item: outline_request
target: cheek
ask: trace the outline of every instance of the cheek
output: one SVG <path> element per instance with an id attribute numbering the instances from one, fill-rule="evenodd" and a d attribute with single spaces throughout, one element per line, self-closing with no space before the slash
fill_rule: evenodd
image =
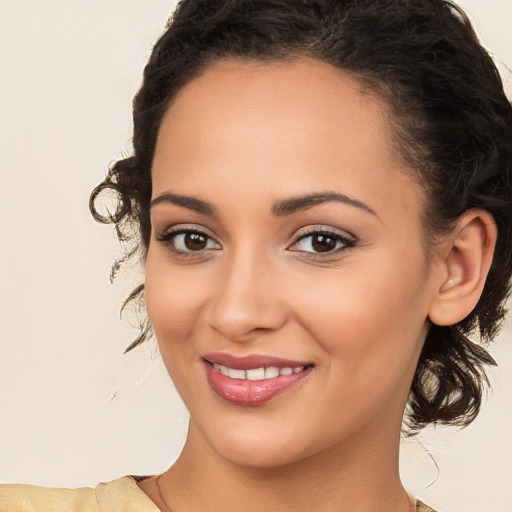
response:
<path id="1" fill-rule="evenodd" d="M 408 364 L 424 336 L 427 317 L 428 293 L 424 284 L 428 278 L 428 269 L 422 252 L 418 251 L 416 262 L 408 263 L 403 257 L 399 258 L 394 250 L 379 253 L 379 260 L 361 259 L 331 273 L 317 273 L 314 279 L 305 272 L 295 291 L 289 294 L 295 298 L 296 309 L 299 320 L 328 354 L 338 356 L 330 359 L 335 364 L 339 363 L 356 371 L 363 367 L 382 370 L 386 365 L 396 365 L 403 367 Z M 315 282 L 314 291 L 307 283 Z M 402 265 L 397 265 L 397 261 L 402 261 Z M 414 259 L 413 251 L 410 257 Z"/>
<path id="2" fill-rule="evenodd" d="M 204 300 L 204 280 L 202 275 L 191 267 L 179 267 L 173 271 L 173 266 L 168 263 L 165 258 L 150 249 L 147 256 L 145 275 L 145 299 L 147 311 L 155 332 L 161 351 L 165 352 L 166 345 L 186 342 L 194 333 L 196 321 L 199 316 Z"/>

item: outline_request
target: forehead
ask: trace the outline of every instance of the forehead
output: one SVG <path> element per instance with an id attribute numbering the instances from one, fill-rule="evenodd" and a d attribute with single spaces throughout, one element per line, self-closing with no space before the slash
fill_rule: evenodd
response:
<path id="1" fill-rule="evenodd" d="M 363 201 L 384 204 L 390 196 L 382 191 L 384 186 L 411 186 L 407 170 L 394 151 L 389 123 L 389 110 L 384 100 L 364 88 L 355 78 L 328 64 L 311 58 L 303 58 L 288 62 L 265 63 L 241 61 L 225 61 L 215 64 L 185 86 L 174 99 L 162 121 L 153 164 L 153 178 L 155 194 L 171 187 L 176 192 L 190 193 L 190 185 L 197 191 L 211 191 L 212 186 L 219 193 L 232 191 L 238 186 L 238 192 L 255 194 L 260 191 L 275 199 L 295 193 L 301 194 L 314 189 L 342 188 L 341 192 L 358 196 Z"/>
<path id="2" fill-rule="evenodd" d="M 265 63 L 257 61 L 231 60 L 221 61 L 209 67 L 180 90 L 170 105 L 160 130 L 178 130 L 183 135 L 186 129 L 195 131 L 197 135 L 206 135 L 200 131 L 215 128 L 214 133 L 208 132 L 209 138 L 218 138 L 238 132 L 241 138 L 250 131 L 251 138 L 264 136 L 276 130 L 278 124 L 287 129 L 279 139 L 280 144 L 285 142 L 289 133 L 296 140 L 302 137 L 316 139 L 320 131 L 325 137 L 330 131 L 334 137 L 353 133 L 355 140 L 362 129 L 365 133 L 365 139 L 377 150 L 388 150 L 392 147 L 387 121 L 389 117 L 387 104 L 377 94 L 373 94 L 352 76 L 329 64 L 312 58 L 303 57 L 292 61 L 274 61 Z"/>

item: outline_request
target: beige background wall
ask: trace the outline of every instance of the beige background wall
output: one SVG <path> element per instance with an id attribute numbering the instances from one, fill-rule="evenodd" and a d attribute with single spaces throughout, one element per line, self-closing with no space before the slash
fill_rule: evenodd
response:
<path id="1" fill-rule="evenodd" d="M 44 0 L 1 0 L 0 5 L 0 113 L 0 481 L 65 486 L 91 485 L 129 473 L 144 474 L 163 471 L 179 453 L 188 417 L 162 366 L 154 343 L 125 356 L 120 355 L 134 333 L 128 322 L 118 322 L 118 308 L 130 285 L 138 280 L 134 269 L 112 286 L 108 282 L 109 266 L 118 249 L 110 228 L 96 225 L 87 214 L 88 192 L 102 177 L 108 164 L 130 147 L 130 103 L 151 45 L 161 30 L 175 2 L 160 0 Z M 463 432 L 430 432 L 404 449 L 404 479 L 410 489 L 440 509 L 451 512 L 512 511 L 509 489 L 512 482 L 512 348 L 512 326 L 511 321 L 493 351 L 501 366 L 494 374 L 495 390 L 475 424 Z M 467 0 L 461 1 L 475 21 L 481 37 L 502 62 L 512 65 L 512 0 Z M 441 471 L 436 483 L 425 490 L 437 474 L 427 451 L 434 457 Z"/>

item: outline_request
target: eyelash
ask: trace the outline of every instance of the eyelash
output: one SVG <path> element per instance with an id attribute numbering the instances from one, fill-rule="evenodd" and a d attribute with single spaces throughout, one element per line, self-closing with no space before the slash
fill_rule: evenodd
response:
<path id="1" fill-rule="evenodd" d="M 332 257 L 342 252 L 353 249 L 357 242 L 353 239 L 336 232 L 324 229 L 313 229 L 313 230 L 300 234 L 289 247 L 289 250 L 300 252 L 290 248 L 302 241 L 315 236 L 323 236 L 331 239 L 335 241 L 336 245 L 341 244 L 341 246 L 323 253 L 322 252 L 302 251 L 302 257 L 307 258 L 313 258 L 315 259 Z"/>
<path id="2" fill-rule="evenodd" d="M 313 229 L 298 235 L 287 249 L 293 252 L 300 252 L 303 258 L 316 259 L 328 258 L 355 247 L 356 241 L 353 239 L 336 232 L 324 229 Z M 219 245 L 213 238 L 203 231 L 194 227 L 181 227 L 177 229 L 168 231 L 157 236 L 156 240 L 161 243 L 165 244 L 171 252 L 181 257 L 194 258 L 205 256 L 205 252 L 220 249 L 209 247 L 195 251 L 190 249 L 188 250 L 178 249 L 173 243 L 179 235 L 196 234 L 202 237 L 206 240 L 206 244 L 213 242 L 214 244 Z M 331 239 L 335 241 L 336 245 L 341 244 L 341 246 L 324 252 L 325 253 L 292 249 L 292 247 L 309 238 L 315 236 L 323 236 Z"/>
<path id="3" fill-rule="evenodd" d="M 157 236 L 156 240 L 164 244 L 171 252 L 180 256 L 181 257 L 186 257 L 191 258 L 204 256 L 205 251 L 213 250 L 217 250 L 219 249 L 205 248 L 206 249 L 196 251 L 192 250 L 186 250 L 178 249 L 173 243 L 179 235 L 196 234 L 206 239 L 206 243 L 213 242 L 218 245 L 220 245 L 213 238 L 203 231 L 193 227 L 180 227 L 180 228 L 168 231 Z"/>

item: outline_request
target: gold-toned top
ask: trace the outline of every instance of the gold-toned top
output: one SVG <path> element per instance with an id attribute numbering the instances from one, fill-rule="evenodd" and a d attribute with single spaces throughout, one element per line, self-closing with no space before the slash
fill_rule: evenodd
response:
<path id="1" fill-rule="evenodd" d="M 109 482 L 98 484 L 95 488 L 85 487 L 76 489 L 54 488 L 20 484 L 12 484 L 0 485 L 0 512 L 160 512 L 158 508 L 148 496 L 139 488 L 135 479 L 131 476 L 126 476 Z"/>
<path id="2" fill-rule="evenodd" d="M 418 500 L 417 502 L 416 511 L 417 512 L 436 512 L 436 511 L 427 505 Z"/>
<path id="3" fill-rule="evenodd" d="M 136 477 L 130 476 L 125 476 L 110 482 L 98 484 L 95 488 L 86 487 L 75 489 L 41 487 L 32 485 L 18 484 L 8 484 L 0 485 L 0 512 L 160 512 L 158 508 L 153 502 L 137 485 Z M 415 512 L 437 512 L 419 501 Z"/>

